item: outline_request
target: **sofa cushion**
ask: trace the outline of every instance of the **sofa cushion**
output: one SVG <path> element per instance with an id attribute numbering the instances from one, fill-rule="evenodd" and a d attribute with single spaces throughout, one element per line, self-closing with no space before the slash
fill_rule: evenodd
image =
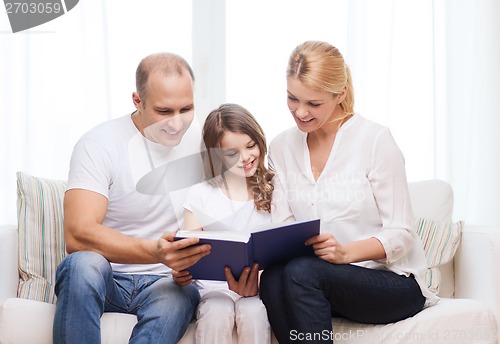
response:
<path id="1" fill-rule="evenodd" d="M 451 299 L 443 298 L 435 305 L 426 308 L 412 317 L 393 323 L 381 325 L 362 324 L 354 322 L 344 318 L 333 318 L 333 332 L 331 336 L 335 344 L 344 343 L 369 344 L 379 343 L 384 344 L 408 344 L 412 343 L 417 344 L 469 344 L 473 343 L 490 344 L 497 344 L 497 327 L 494 313 L 479 301 L 468 299 Z"/>
<path id="2" fill-rule="evenodd" d="M 422 242 L 427 261 L 428 268 L 425 276 L 427 284 L 430 290 L 436 294 L 439 292 L 441 277 L 439 267 L 451 261 L 453 258 L 460 242 L 461 234 L 464 223 L 462 220 L 455 223 L 451 223 L 444 221 L 434 220 L 430 220 L 422 218 L 416 218 L 416 230 Z"/>
<path id="3" fill-rule="evenodd" d="M 411 182 L 408 185 L 413 211 L 415 218 L 424 218 L 430 220 L 436 220 L 448 222 L 452 222 L 453 208 L 454 199 L 453 196 L 453 191 L 450 184 L 444 181 L 432 179 L 433 180 L 426 180 Z M 438 270 L 440 275 L 439 292 L 439 296 L 444 297 L 453 297 L 454 293 L 454 274 L 453 261 L 441 265 L 433 271 Z"/>
<path id="4" fill-rule="evenodd" d="M 484 344 L 496 344 L 497 335 L 495 317 L 492 311 L 476 300 L 460 299 L 441 299 L 439 303 L 425 309 L 414 316 L 395 323 L 379 325 L 373 325 L 356 323 L 344 318 L 332 318 L 334 333 L 328 333 L 322 332 L 339 343 L 379 344 L 396 343 L 407 343 L 430 344 L 446 343 L 461 344 L 479 343 Z M 0 343 L 29 343 L 52 344 L 52 323 L 55 311 L 55 305 L 28 300 L 10 298 L 5 303 L 0 305 Z M 128 343 L 129 336 L 136 321 L 136 317 L 128 314 L 106 313 L 101 317 L 101 338 L 103 344 L 111 344 Z M 195 325 L 191 323 L 182 339 L 178 344 L 186 344 L 195 343 L 194 337 Z M 233 343 L 237 342 L 236 329 L 233 333 Z M 271 344 L 277 344 L 274 336 Z"/>
<path id="5" fill-rule="evenodd" d="M 18 297 L 51 303 L 55 303 L 56 299 L 54 292 L 54 287 L 56 268 L 65 255 L 65 251 L 63 227 L 63 197 L 67 182 L 34 177 L 22 172 L 17 172 L 17 193 L 18 223 L 19 269 L 20 281 L 18 289 Z"/>
<path id="6" fill-rule="evenodd" d="M 56 308 L 56 305 L 31 300 L 16 298 L 10 298 L 0 305 L 0 343 L 48 344 L 52 344 L 52 336 L 53 330 L 52 326 Z M 121 313 L 107 312 L 101 316 L 101 344 L 124 344 L 128 343 L 134 326 L 138 321 L 135 315 Z M 189 326 L 186 332 L 178 344 L 188 344 L 195 343 L 195 324 L 193 321 Z M 237 344 L 237 334 L 236 329 L 233 332 L 233 344 Z M 273 344 L 277 343 L 273 335 Z"/>

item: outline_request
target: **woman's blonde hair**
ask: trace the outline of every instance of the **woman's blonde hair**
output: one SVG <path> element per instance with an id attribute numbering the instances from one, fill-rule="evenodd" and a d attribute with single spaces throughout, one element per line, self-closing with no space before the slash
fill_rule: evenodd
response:
<path id="1" fill-rule="evenodd" d="M 249 111 L 240 105 L 227 103 L 210 112 L 205 121 L 202 133 L 204 143 L 207 150 L 203 155 L 205 174 L 209 183 L 216 185 L 220 185 L 224 181 L 223 175 L 226 170 L 224 163 L 224 157 L 221 151 L 220 143 L 223 137 L 226 132 L 240 133 L 248 135 L 257 145 L 260 151 L 260 155 L 256 172 L 251 180 L 252 191 L 256 208 L 262 210 L 270 212 L 272 193 L 274 188 L 271 181 L 274 175 L 271 171 L 266 168 L 264 160 L 267 153 L 267 146 L 265 136 L 261 127 Z"/>
<path id="2" fill-rule="evenodd" d="M 346 95 L 344 99 L 340 104 L 345 114 L 354 114 L 354 92 L 352 84 L 352 79 L 349 66 L 346 64 L 342 55 L 337 48 L 326 42 L 316 41 L 306 41 L 294 49 L 290 56 L 287 71 L 287 78 L 297 78 L 304 86 L 317 90 L 329 92 L 336 96 L 341 93 L 345 86 L 346 89 Z"/>

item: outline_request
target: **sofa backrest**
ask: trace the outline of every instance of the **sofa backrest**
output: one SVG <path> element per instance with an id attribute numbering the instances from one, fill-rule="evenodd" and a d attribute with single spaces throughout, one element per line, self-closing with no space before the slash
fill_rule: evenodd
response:
<path id="1" fill-rule="evenodd" d="M 18 209 L 21 216 L 18 220 L 19 246 L 19 272 L 20 276 L 18 296 L 46 302 L 55 302 L 55 297 L 53 289 L 56 267 L 65 255 L 62 222 L 63 211 L 62 207 L 64 191 L 66 186 L 65 181 L 48 180 L 27 175 L 20 172 L 18 176 Z M 436 180 L 414 182 L 409 184 L 409 190 L 415 217 L 431 220 L 451 222 L 453 206 L 453 194 L 450 186 L 445 182 Z M 453 296 L 454 290 L 453 264 L 444 265 L 436 264 L 433 271 L 438 269 L 437 274 L 441 271 L 440 296 Z M 443 256 L 442 252 L 444 240 L 436 242 L 429 239 L 434 239 L 436 231 L 432 232 L 429 226 L 422 226 L 426 230 L 419 231 L 419 235 L 426 234 L 424 247 L 431 261 L 438 260 Z M 425 278 L 431 281 L 438 281 L 438 277 L 428 279 L 428 273 Z"/>
<path id="2" fill-rule="evenodd" d="M 451 186 L 447 183 L 441 180 L 426 180 L 424 181 L 413 182 L 409 183 L 409 191 L 413 209 L 414 216 L 426 218 L 430 220 L 435 220 L 451 222 L 453 213 L 453 192 Z"/>

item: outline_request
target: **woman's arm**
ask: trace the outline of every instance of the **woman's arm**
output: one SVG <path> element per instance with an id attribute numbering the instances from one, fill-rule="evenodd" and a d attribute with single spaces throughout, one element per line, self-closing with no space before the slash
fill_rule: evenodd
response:
<path id="1" fill-rule="evenodd" d="M 404 157 L 391 134 L 389 129 L 385 128 L 378 136 L 373 146 L 372 157 L 372 168 L 368 176 L 372 189 L 373 195 L 377 205 L 382 223 L 382 227 L 379 233 L 375 236 L 380 242 L 384 248 L 386 256 L 383 260 L 384 263 L 392 263 L 404 257 L 412 249 L 414 240 L 418 240 L 414 227 L 414 219 L 410 200 L 406 175 Z"/>

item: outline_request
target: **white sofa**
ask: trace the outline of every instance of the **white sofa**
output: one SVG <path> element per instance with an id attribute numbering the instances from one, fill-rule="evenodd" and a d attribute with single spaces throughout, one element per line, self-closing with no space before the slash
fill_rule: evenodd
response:
<path id="1" fill-rule="evenodd" d="M 460 244 L 457 252 L 451 262 L 439 267 L 442 277 L 439 294 L 443 297 L 437 305 L 425 309 L 414 317 L 396 323 L 385 325 L 370 325 L 354 323 L 344 319 L 333 319 L 334 334 L 324 334 L 333 339 L 336 343 L 427 343 L 431 344 L 444 343 L 457 344 L 464 343 L 498 343 L 497 334 L 498 322 L 500 318 L 500 278 L 497 273 L 496 263 L 500 261 L 500 228 L 471 226 L 466 225 L 463 230 Z M 48 344 L 52 342 L 52 322 L 55 308 L 53 304 L 25 299 L 16 297 L 20 278 L 18 268 L 18 233 L 14 225 L 2 225 L 0 231 L 0 344 Z M 448 184 L 441 181 L 434 180 L 410 183 L 410 190 L 415 216 L 435 220 L 451 222 L 453 199 L 452 191 Z M 102 342 L 113 344 L 126 343 L 136 321 L 135 316 L 112 313 L 107 313 L 101 318 L 102 332 Z M 194 343 L 194 327 L 192 323 L 180 343 Z M 295 340 L 300 338 L 298 334 L 294 334 Z"/>

